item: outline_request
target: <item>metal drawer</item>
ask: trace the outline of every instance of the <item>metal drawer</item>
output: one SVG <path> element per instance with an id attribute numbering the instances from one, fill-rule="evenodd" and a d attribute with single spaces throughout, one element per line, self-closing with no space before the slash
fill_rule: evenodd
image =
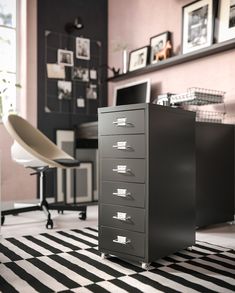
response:
<path id="1" fill-rule="evenodd" d="M 143 135 L 130 135 L 108 136 L 101 136 L 99 141 L 99 145 L 100 155 L 101 157 L 132 158 L 145 158 L 146 154 L 146 148 L 145 135 L 141 134 Z"/>
<path id="2" fill-rule="evenodd" d="M 102 159 L 101 162 L 101 177 L 105 182 L 106 180 L 115 181 L 134 182 L 145 183 L 145 167 L 146 163 L 144 159 Z"/>
<path id="3" fill-rule="evenodd" d="M 99 129 L 99 135 L 121 134 L 129 134 L 144 133 L 145 131 L 145 115 L 144 110 L 136 110 L 134 111 L 128 111 L 116 112 L 106 113 L 99 115 L 99 121 L 98 125 Z"/>
<path id="4" fill-rule="evenodd" d="M 129 207 L 120 206 L 103 204 L 101 205 L 100 206 L 100 215 L 99 219 L 101 225 L 117 228 L 140 232 L 145 232 L 145 209 Z"/>
<path id="5" fill-rule="evenodd" d="M 116 251 L 122 253 L 136 256 L 140 257 L 144 257 L 145 255 L 145 234 L 143 233 L 133 232 L 120 229 L 111 228 L 107 227 L 100 227 L 99 232 L 99 249 L 102 250 L 102 248 L 109 250 Z"/>
<path id="6" fill-rule="evenodd" d="M 103 181 L 101 184 L 99 199 L 101 203 L 115 204 L 120 205 L 127 206 L 140 207 L 144 208 L 145 206 L 145 184 L 134 183 L 118 182 Z"/>

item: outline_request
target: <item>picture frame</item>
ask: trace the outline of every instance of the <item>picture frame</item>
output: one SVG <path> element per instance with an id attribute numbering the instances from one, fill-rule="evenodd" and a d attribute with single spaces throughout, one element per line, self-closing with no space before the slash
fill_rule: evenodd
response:
<path id="1" fill-rule="evenodd" d="M 88 68 L 84 68 L 84 67 L 79 66 L 77 67 L 73 67 L 72 74 L 73 81 L 74 80 L 86 82 L 90 81 L 89 80 L 89 70 Z"/>
<path id="2" fill-rule="evenodd" d="M 162 33 L 154 36 L 150 38 L 150 64 L 153 64 L 158 62 L 157 57 L 156 59 L 156 54 L 166 47 L 167 43 L 167 41 L 171 41 L 171 33 L 168 31 L 166 31 Z"/>
<path id="3" fill-rule="evenodd" d="M 74 60 L 73 51 L 66 50 L 62 49 L 58 49 L 57 52 L 57 62 L 59 65 L 68 66 L 72 67 L 74 64 Z"/>
<path id="4" fill-rule="evenodd" d="M 216 0 L 198 0 L 193 2 L 182 7 L 182 54 L 189 53 L 212 45 L 213 41 L 214 30 L 215 18 L 215 14 L 217 9 L 218 1 Z"/>
<path id="5" fill-rule="evenodd" d="M 59 80 L 58 82 L 57 80 L 58 94 L 58 99 L 61 100 L 71 100 L 72 98 L 72 82 L 70 81 Z"/>
<path id="6" fill-rule="evenodd" d="M 146 66 L 148 62 L 149 46 L 145 46 L 134 50 L 130 52 L 129 57 L 129 67 L 128 65 L 129 71 L 133 71 L 144 67 Z"/>
<path id="7" fill-rule="evenodd" d="M 90 60 L 90 39 L 81 37 L 76 37 L 76 58 L 79 59 Z"/>
<path id="8" fill-rule="evenodd" d="M 218 14 L 217 25 L 217 32 L 218 30 L 217 41 L 218 43 L 226 41 L 235 38 L 235 0 L 221 0 L 219 4 Z"/>
<path id="9" fill-rule="evenodd" d="M 63 183 L 63 170 L 59 168 L 57 168 L 57 201 L 60 202 L 67 202 L 68 198 L 72 197 L 68 195 L 74 194 L 72 182 L 73 182 L 73 169 L 66 169 L 66 195 L 65 195 Z M 67 153 L 72 156 L 74 156 L 75 144 L 75 134 L 74 130 L 63 130 L 57 129 L 59 130 L 56 130 L 56 145 Z"/>

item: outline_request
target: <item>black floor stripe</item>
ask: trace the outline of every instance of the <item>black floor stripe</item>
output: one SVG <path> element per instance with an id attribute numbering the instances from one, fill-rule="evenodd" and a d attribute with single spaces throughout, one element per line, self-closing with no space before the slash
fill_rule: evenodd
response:
<path id="1" fill-rule="evenodd" d="M 169 256 L 167 257 L 162 258 L 162 259 L 171 263 L 176 263 L 180 261 L 178 261 L 172 257 Z"/>
<path id="2" fill-rule="evenodd" d="M 15 288 L 11 286 L 6 280 L 1 277 L 1 274 L 0 276 L 0 292 L 5 293 L 12 293 L 19 292 L 15 289 L 13 289 Z"/>
<path id="3" fill-rule="evenodd" d="M 77 229 L 72 229 L 72 231 L 77 233 L 91 238 L 98 241 L 98 236 L 93 235 Z"/>
<path id="4" fill-rule="evenodd" d="M 53 292 L 53 290 L 45 285 L 41 282 L 35 278 L 29 273 L 27 272 L 15 263 L 11 262 L 13 263 L 9 263 L 5 264 L 8 268 L 12 270 L 18 277 L 24 280 L 32 287 L 37 291 L 42 292 Z"/>
<path id="5" fill-rule="evenodd" d="M 109 257 L 111 258 L 107 258 L 112 262 L 118 264 L 123 267 L 128 269 L 132 270 L 137 273 L 140 272 L 145 271 L 142 268 L 125 261 L 116 257 Z"/>
<path id="6" fill-rule="evenodd" d="M 33 256 L 34 257 L 38 257 L 42 256 L 42 254 L 36 250 L 33 249 L 27 245 L 18 240 L 14 238 L 7 238 L 7 240 L 24 251 L 29 254 Z"/>
<path id="7" fill-rule="evenodd" d="M 211 253 L 219 253 L 222 251 L 211 247 L 200 245 L 202 244 L 195 244 L 194 246 L 198 248 L 205 249 L 209 251 Z"/>
<path id="8" fill-rule="evenodd" d="M 191 260 L 189 259 L 193 259 L 196 258 L 190 255 L 179 252 L 177 252 L 174 254 L 184 259 Z"/>
<path id="9" fill-rule="evenodd" d="M 49 275 L 60 283 L 69 288 L 81 287 L 80 286 L 80 284 L 74 281 L 68 277 L 64 274 L 54 269 L 50 266 L 48 265 L 44 262 L 39 259 L 34 258 L 34 259 L 27 260 L 36 267 L 44 272 Z"/>
<path id="10" fill-rule="evenodd" d="M 92 273 L 89 272 L 83 268 L 79 266 L 74 264 L 69 261 L 58 255 L 52 255 L 48 257 L 59 263 L 66 268 L 71 270 L 79 275 L 80 275 L 95 283 L 95 282 L 99 282 L 104 280 L 97 276 Z"/>
<path id="11" fill-rule="evenodd" d="M 225 251 L 228 252 L 235 255 L 235 250 L 228 250 L 230 251 Z"/>
<path id="12" fill-rule="evenodd" d="M 88 248 L 90 249 L 86 249 L 92 253 L 97 254 L 95 255 L 101 256 L 101 252 L 99 250 L 92 248 Z"/>
<path id="13" fill-rule="evenodd" d="M 215 292 L 215 291 L 208 289 L 201 285 L 190 281 L 185 279 L 178 274 L 176 275 L 173 271 L 172 273 L 164 271 L 160 269 L 154 269 L 156 270 L 152 270 L 151 272 L 171 280 L 186 287 L 190 289 L 193 289 L 199 292 L 207 293 L 211 293 Z"/>
<path id="14" fill-rule="evenodd" d="M 221 254 L 217 254 L 216 256 L 222 259 L 220 260 L 223 261 L 223 259 L 226 260 L 230 261 L 235 263 L 235 258 L 229 257 L 231 256 L 224 255 L 223 253 Z"/>
<path id="15" fill-rule="evenodd" d="M 98 233 L 98 229 L 93 228 L 89 227 L 84 228 Z"/>
<path id="16" fill-rule="evenodd" d="M 35 237 L 31 236 L 24 236 L 24 238 L 25 238 L 30 241 L 31 241 L 36 244 L 52 252 L 53 253 L 57 254 L 62 252 L 62 251 L 44 242 L 40 240 Z"/>
<path id="17" fill-rule="evenodd" d="M 221 275 L 229 277 L 233 279 L 235 279 L 235 274 L 233 273 L 231 273 L 227 271 L 219 269 L 209 265 L 203 264 L 205 263 L 199 263 L 201 262 L 190 260 L 192 261 L 188 261 L 189 264 L 200 267 L 213 272 L 219 274 L 217 275 Z"/>
<path id="18" fill-rule="evenodd" d="M 97 284 L 92 284 L 85 287 L 95 293 L 110 293 L 110 291 L 108 291 L 102 287 Z"/>
<path id="19" fill-rule="evenodd" d="M 212 264 L 217 264 L 222 266 L 226 268 L 235 270 L 235 259 L 234 261 L 234 265 L 224 262 L 221 260 L 222 261 L 212 258 L 214 257 L 210 257 L 206 256 L 208 257 L 203 257 L 202 259 L 207 261 L 211 263 Z M 216 257 L 218 256 L 220 255 L 216 255 Z"/>
<path id="20" fill-rule="evenodd" d="M 102 271 L 112 276 L 117 278 L 125 275 L 116 270 L 95 260 L 89 257 L 79 253 L 79 251 L 74 251 L 67 253 L 77 258 L 86 263 L 91 265 L 95 267 L 101 271 Z"/>
<path id="21" fill-rule="evenodd" d="M 202 252 L 198 250 L 195 249 L 197 248 L 193 248 L 191 249 L 187 249 L 185 250 L 191 253 L 194 253 L 200 256 L 200 257 L 209 255 L 209 253 Z"/>
<path id="22" fill-rule="evenodd" d="M 66 237 L 80 242 L 87 245 L 93 247 L 98 245 L 96 244 L 95 244 L 86 240 L 83 239 L 78 236 L 75 236 L 70 234 L 66 232 L 60 231 L 56 232 Z M 76 249 L 80 248 L 82 247 L 79 247 Z"/>
<path id="23" fill-rule="evenodd" d="M 14 252 L 2 244 L 0 244 L 0 252 L 3 254 L 12 261 L 22 260 L 23 258 L 18 255 Z"/>
<path id="24" fill-rule="evenodd" d="M 122 289 L 126 290 L 127 292 L 136 293 L 144 292 L 132 286 L 121 280 L 117 279 L 113 279 L 113 280 L 108 281 L 111 283 L 112 283 Z"/>
<path id="25" fill-rule="evenodd" d="M 53 235 L 45 233 L 41 234 L 41 235 L 55 242 L 72 250 L 77 250 L 78 248 L 78 247 L 66 241 L 62 240 L 57 237 L 54 237 Z"/>
<path id="26" fill-rule="evenodd" d="M 175 290 L 160 283 L 156 281 L 150 279 L 140 274 L 135 274 L 137 275 L 131 275 L 131 277 L 136 279 L 144 284 L 148 285 L 163 292 L 170 293 L 180 293 L 180 291 Z"/>
<path id="27" fill-rule="evenodd" d="M 176 270 L 181 271 L 194 276 L 200 279 L 211 282 L 223 288 L 226 288 L 230 290 L 234 290 L 235 293 L 235 286 L 231 285 L 226 282 L 216 278 L 212 277 L 208 275 L 204 275 L 203 273 L 200 273 L 192 269 L 186 268 L 178 264 L 174 264 L 169 266 L 173 268 Z"/>

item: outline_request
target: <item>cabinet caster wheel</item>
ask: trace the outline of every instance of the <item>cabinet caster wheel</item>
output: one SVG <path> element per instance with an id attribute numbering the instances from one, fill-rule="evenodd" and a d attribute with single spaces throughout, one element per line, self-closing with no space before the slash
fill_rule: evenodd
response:
<path id="1" fill-rule="evenodd" d="M 52 219 L 48 219 L 46 226 L 47 229 L 53 229 L 53 220 Z"/>
<path id="2" fill-rule="evenodd" d="M 103 260 L 108 258 L 108 254 L 104 253 L 101 253 L 101 259 Z"/>
<path id="3" fill-rule="evenodd" d="M 193 250 L 193 246 L 191 246 L 187 248 L 189 249 L 187 250 L 192 251 Z"/>
<path id="4" fill-rule="evenodd" d="M 79 213 L 79 219 L 82 220 L 86 220 L 87 216 L 85 211 L 83 211 Z"/>
<path id="5" fill-rule="evenodd" d="M 144 261 L 141 265 L 142 269 L 147 270 L 149 269 L 150 265 L 150 263 L 144 263 Z"/>
<path id="6" fill-rule="evenodd" d="M 1 225 L 3 225 L 5 221 L 5 216 L 1 216 Z"/>

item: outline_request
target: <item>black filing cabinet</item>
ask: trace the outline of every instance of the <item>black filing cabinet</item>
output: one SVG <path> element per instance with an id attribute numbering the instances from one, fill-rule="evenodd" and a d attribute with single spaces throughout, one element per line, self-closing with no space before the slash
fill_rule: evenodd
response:
<path id="1" fill-rule="evenodd" d="M 234 125 L 217 124 L 201 122 L 197 122 L 196 125 L 196 225 L 199 227 L 226 222 L 226 221 L 234 221 Z"/>
<path id="2" fill-rule="evenodd" d="M 135 104 L 122 106 L 99 108 L 99 115 L 99 192 L 99 249 L 103 257 L 108 253 L 122 258 L 141 262 L 143 268 L 147 267 L 150 262 L 195 244 L 195 116 L 193 112 L 150 104 Z"/>

